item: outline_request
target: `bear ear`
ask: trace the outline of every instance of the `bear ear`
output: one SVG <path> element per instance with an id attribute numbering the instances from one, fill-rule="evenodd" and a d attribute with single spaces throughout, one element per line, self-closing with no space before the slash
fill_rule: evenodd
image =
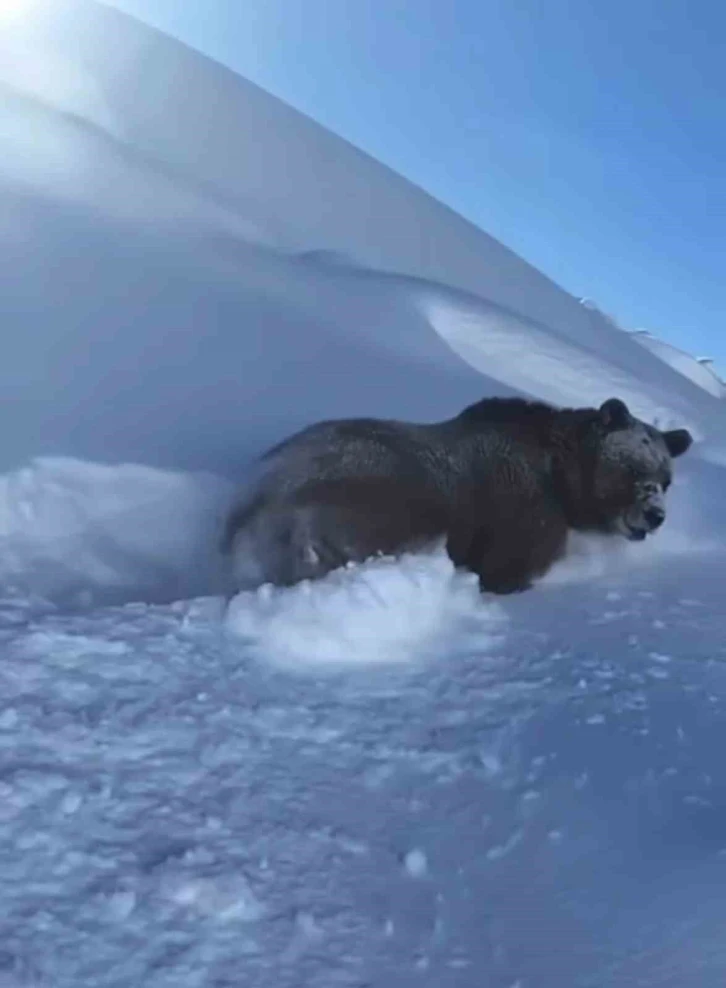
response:
<path id="1" fill-rule="evenodd" d="M 621 400 L 617 398 L 611 398 L 603 403 L 599 410 L 600 418 L 603 425 L 609 430 L 615 430 L 624 429 L 630 424 L 631 418 L 629 410 L 626 404 Z"/>
<path id="2" fill-rule="evenodd" d="M 674 458 L 678 457 L 685 453 L 692 445 L 693 439 L 689 431 L 685 429 L 678 429 L 669 431 L 662 433 L 666 446 L 671 457 Z"/>

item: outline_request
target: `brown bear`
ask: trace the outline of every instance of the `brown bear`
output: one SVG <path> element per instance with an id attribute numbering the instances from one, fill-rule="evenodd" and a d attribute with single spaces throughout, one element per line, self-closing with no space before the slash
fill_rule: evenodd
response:
<path id="1" fill-rule="evenodd" d="M 235 591 L 266 583 L 286 585 L 321 577 L 335 568 L 380 554 L 389 555 L 421 548 L 442 539 L 454 564 L 477 573 L 482 590 L 503 594 L 525 590 L 564 554 L 568 530 L 607 533 L 641 541 L 665 520 L 665 493 L 671 482 L 672 459 L 685 453 L 693 440 L 686 429 L 663 432 L 632 416 L 624 402 L 614 397 L 597 408 L 562 409 L 522 399 L 487 398 L 470 406 L 452 419 L 432 424 L 370 419 L 333 420 L 312 425 L 270 450 L 261 460 L 262 473 L 248 494 L 229 514 L 222 545 L 230 561 Z"/>

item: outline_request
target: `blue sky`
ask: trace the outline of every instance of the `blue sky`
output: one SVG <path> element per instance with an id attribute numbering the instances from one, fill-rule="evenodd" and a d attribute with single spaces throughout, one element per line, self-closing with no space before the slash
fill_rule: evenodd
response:
<path id="1" fill-rule="evenodd" d="M 628 328 L 647 328 L 699 355 L 713 356 L 726 369 L 724 266 L 726 262 L 726 61 L 724 54 L 726 8 L 700 0 L 609 0 L 608 4 L 579 0 L 399 0 L 114 0 L 115 4 L 191 44 L 299 108 L 403 174 L 507 244 L 574 294 L 590 296 Z"/>

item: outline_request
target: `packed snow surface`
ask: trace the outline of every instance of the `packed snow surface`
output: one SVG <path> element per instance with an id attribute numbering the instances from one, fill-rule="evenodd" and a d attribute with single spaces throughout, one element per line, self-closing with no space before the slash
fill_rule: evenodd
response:
<path id="1" fill-rule="evenodd" d="M 4 419 L 0 448 L 0 988 L 414 988 L 722 988 L 725 980 L 726 777 L 723 766 L 726 638 L 723 613 L 723 402 L 715 391 L 582 305 L 501 245 L 360 152 L 225 69 L 101 5 L 59 0 L 3 22 L 0 38 L 0 308 L 5 342 L 0 374 Z M 644 547 L 574 539 L 569 557 L 532 592 L 513 598 L 481 598 L 473 578 L 455 572 L 442 550 L 370 562 L 291 589 L 262 588 L 225 602 L 216 544 L 225 509 L 262 448 L 315 419 L 370 414 L 431 422 L 493 392 L 585 405 L 618 395 L 661 427 L 688 426 L 700 442 L 678 467 L 666 528 Z"/>

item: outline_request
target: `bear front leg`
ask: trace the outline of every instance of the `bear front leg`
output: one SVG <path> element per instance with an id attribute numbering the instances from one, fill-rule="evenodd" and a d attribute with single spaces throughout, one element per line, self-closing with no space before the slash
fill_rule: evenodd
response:
<path id="1" fill-rule="evenodd" d="M 496 531 L 484 526 L 468 532 L 451 533 L 447 543 L 447 550 L 455 565 L 469 570 L 479 576 L 480 590 L 501 595 L 523 592 L 531 588 L 535 579 L 544 575 L 564 552 L 567 530 L 565 522 L 557 517 L 540 517 L 509 531 Z"/>
<path id="2" fill-rule="evenodd" d="M 469 545 L 464 566 L 479 577 L 479 586 L 481 591 L 503 595 L 523 592 L 531 588 L 534 574 L 529 551 L 500 538 L 499 539 L 482 529 L 474 534 Z"/>

